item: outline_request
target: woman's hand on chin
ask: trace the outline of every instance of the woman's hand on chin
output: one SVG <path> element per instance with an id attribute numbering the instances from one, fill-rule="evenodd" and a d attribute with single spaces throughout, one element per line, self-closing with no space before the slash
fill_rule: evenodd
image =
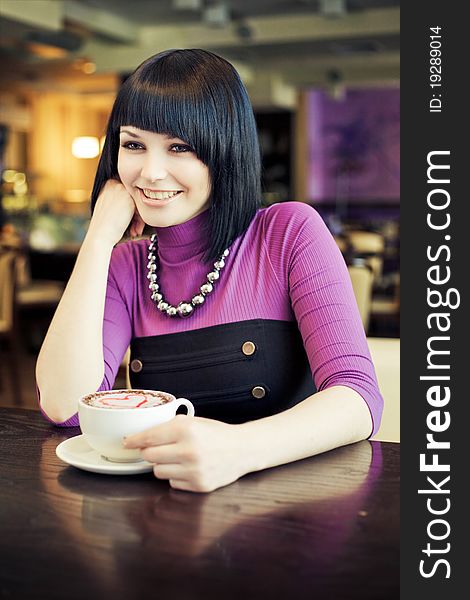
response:
<path id="1" fill-rule="evenodd" d="M 125 187 L 120 181 L 113 179 L 107 181 L 100 193 L 95 205 L 89 229 L 89 235 L 95 236 L 99 239 L 105 241 L 113 246 L 119 242 L 130 225 L 130 233 L 132 237 L 141 235 L 145 225 L 137 211 L 134 200 Z"/>

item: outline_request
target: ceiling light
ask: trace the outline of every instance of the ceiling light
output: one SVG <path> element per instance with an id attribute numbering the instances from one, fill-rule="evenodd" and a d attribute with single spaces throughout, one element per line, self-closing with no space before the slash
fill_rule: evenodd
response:
<path id="1" fill-rule="evenodd" d="M 72 143 L 72 154 L 77 158 L 94 158 L 98 156 L 100 151 L 99 145 L 99 141 L 97 137 L 87 136 L 81 136 L 74 139 Z"/>
<path id="2" fill-rule="evenodd" d="M 57 47 L 39 43 L 31 42 L 26 43 L 26 47 L 31 54 L 38 57 L 43 59 L 50 60 L 61 59 L 67 56 L 67 52 L 65 49 Z"/>
<path id="3" fill-rule="evenodd" d="M 90 61 L 88 61 L 83 64 L 81 68 L 84 73 L 87 74 L 92 74 L 96 72 L 96 64 Z"/>

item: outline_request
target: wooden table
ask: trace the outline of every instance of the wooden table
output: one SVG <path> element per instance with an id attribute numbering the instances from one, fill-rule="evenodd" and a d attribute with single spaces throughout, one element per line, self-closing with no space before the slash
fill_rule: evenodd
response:
<path id="1" fill-rule="evenodd" d="M 79 433 L 79 428 L 61 429 L 50 426 L 36 410 L 0 409 L 1 510 L 0 563 L 0 598 L 148 599 L 273 599 L 394 599 L 399 598 L 399 444 L 366 441 L 298 462 L 246 476 L 234 484 L 205 495 L 172 490 L 166 481 L 157 481 L 152 474 L 125 476 L 92 474 L 64 465 L 55 455 L 55 447 L 63 440 Z"/>

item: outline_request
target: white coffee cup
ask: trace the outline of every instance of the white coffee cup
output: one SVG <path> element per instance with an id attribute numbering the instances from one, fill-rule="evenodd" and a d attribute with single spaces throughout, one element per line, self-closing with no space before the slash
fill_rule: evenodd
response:
<path id="1" fill-rule="evenodd" d="M 137 462 L 143 460 L 138 449 L 127 449 L 123 447 L 123 438 L 130 435 L 143 431 L 151 427 L 168 421 L 175 417 L 177 409 L 182 405 L 186 406 L 188 416 L 194 416 L 194 407 L 190 401 L 184 398 L 178 398 L 166 392 L 151 390 L 140 390 L 121 389 L 93 393 L 80 398 L 78 404 L 78 412 L 81 430 L 88 444 L 97 452 L 105 458 L 113 462 Z M 133 405 L 132 400 L 147 397 L 154 398 L 157 396 L 165 401 L 155 406 L 141 407 L 120 407 L 120 401 L 123 406 Z M 88 403 L 95 400 L 109 402 L 110 406 L 94 406 Z"/>

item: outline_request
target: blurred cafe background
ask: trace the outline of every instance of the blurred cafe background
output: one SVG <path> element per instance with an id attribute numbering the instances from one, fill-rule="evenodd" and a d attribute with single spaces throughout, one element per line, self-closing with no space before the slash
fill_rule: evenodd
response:
<path id="1" fill-rule="evenodd" d="M 0 0 L 0 406 L 37 407 L 34 378 L 36 356 L 72 268 L 90 219 L 89 199 L 110 108 L 120 85 L 139 63 L 156 52 L 169 48 L 202 47 L 222 55 L 235 65 L 248 89 L 255 111 L 263 155 L 264 205 L 286 201 L 308 202 L 321 213 L 346 259 L 382 389 L 392 421 L 390 432 L 387 417 L 381 439 L 398 439 L 399 267 L 399 1 L 390 0 Z M 115 387 L 126 385 L 126 367 L 124 362 Z"/>

